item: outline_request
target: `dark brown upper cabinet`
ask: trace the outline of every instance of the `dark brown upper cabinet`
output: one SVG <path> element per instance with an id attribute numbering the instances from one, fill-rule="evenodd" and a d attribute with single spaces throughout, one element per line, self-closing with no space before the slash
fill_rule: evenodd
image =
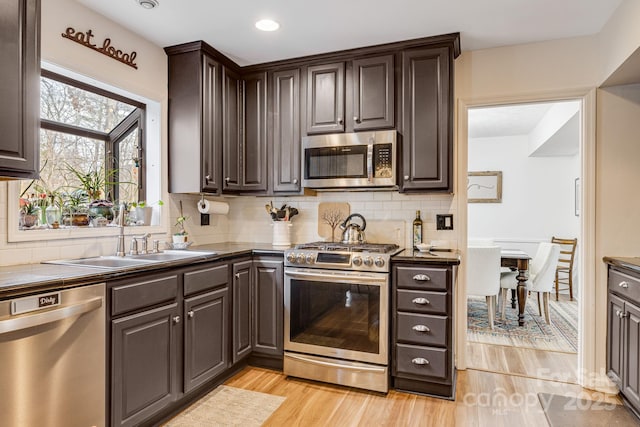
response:
<path id="1" fill-rule="evenodd" d="M 345 74 L 345 63 L 336 63 L 312 66 L 307 67 L 307 134 L 325 133 L 332 132 L 344 132 L 345 128 L 344 116 L 345 98 L 344 76 Z"/>
<path id="2" fill-rule="evenodd" d="M 434 191 L 453 192 L 452 168 L 453 164 L 452 94 L 452 80 L 450 75 L 453 65 L 453 60 L 448 47 L 408 49 L 402 53 L 402 115 L 403 119 L 402 130 L 402 168 L 400 184 L 401 191 Z"/>
<path id="3" fill-rule="evenodd" d="M 0 97 L 1 101 L 0 106 L 0 178 L 37 178 L 39 171 L 39 147 L 40 39 L 40 0 L 0 0 L 0 59 Z"/>
<path id="4" fill-rule="evenodd" d="M 274 71 L 272 79 L 272 93 L 271 97 L 273 113 L 273 192 L 299 192 L 301 188 L 301 150 L 300 117 L 300 70 L 296 69 Z"/>
<path id="5" fill-rule="evenodd" d="M 168 69 L 169 121 L 168 127 L 169 137 L 169 193 L 219 193 L 221 189 L 222 171 L 221 155 L 222 149 L 222 64 L 198 49 L 182 49 L 174 47 L 166 49 L 168 56 Z"/>
<path id="6" fill-rule="evenodd" d="M 268 168 L 267 131 L 267 72 L 256 72 L 244 77 L 245 96 L 244 131 L 244 138 L 242 150 L 242 174 L 241 191 L 267 191 Z"/>
<path id="7" fill-rule="evenodd" d="M 362 59 L 357 59 L 352 62 L 353 76 L 353 127 L 354 131 L 387 128 L 394 128 L 394 55 L 389 55 Z"/>
<path id="8" fill-rule="evenodd" d="M 223 140 L 222 148 L 223 164 L 223 191 L 239 191 L 242 187 L 242 182 L 243 146 L 242 142 L 243 136 L 243 82 L 239 74 L 225 67 L 223 70 L 223 98 L 222 102 L 223 114 L 223 124 L 222 128 Z"/>

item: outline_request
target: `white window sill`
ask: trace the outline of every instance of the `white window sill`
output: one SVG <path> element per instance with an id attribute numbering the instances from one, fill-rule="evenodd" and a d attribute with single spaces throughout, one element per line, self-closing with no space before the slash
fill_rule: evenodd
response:
<path id="1" fill-rule="evenodd" d="M 57 240 L 72 239 L 93 238 L 110 237 L 117 236 L 120 232 L 119 227 L 82 227 L 72 228 L 50 229 L 18 230 L 16 226 L 8 227 L 8 242 L 27 242 Z M 153 234 L 166 234 L 166 229 L 158 224 L 153 226 L 130 226 L 124 227 L 124 234 L 128 236 L 148 233 Z"/>

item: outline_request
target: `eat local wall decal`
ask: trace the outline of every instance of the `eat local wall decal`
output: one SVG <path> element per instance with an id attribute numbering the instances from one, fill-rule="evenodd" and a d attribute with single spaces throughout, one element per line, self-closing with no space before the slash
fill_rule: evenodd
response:
<path id="1" fill-rule="evenodd" d="M 123 51 L 112 46 L 110 38 L 105 38 L 100 46 L 91 42 L 94 35 L 91 29 L 84 32 L 77 31 L 72 27 L 68 27 L 65 32 L 61 34 L 61 36 L 103 54 L 138 70 L 138 65 L 134 62 L 137 55 L 135 51 L 128 53 L 123 52 Z"/>

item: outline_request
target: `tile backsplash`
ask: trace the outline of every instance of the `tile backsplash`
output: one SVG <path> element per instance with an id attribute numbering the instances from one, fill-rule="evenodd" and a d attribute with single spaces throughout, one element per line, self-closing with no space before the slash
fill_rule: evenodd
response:
<path id="1" fill-rule="evenodd" d="M 416 210 L 420 210 L 423 223 L 423 241 L 442 240 L 442 246 L 457 248 L 457 230 L 436 231 L 436 214 L 453 214 L 456 228 L 456 197 L 452 195 L 407 195 L 393 192 L 320 192 L 317 196 L 263 197 L 243 196 L 207 197 L 207 199 L 229 203 L 229 213 L 225 215 L 211 214 L 209 226 L 200 226 L 200 214 L 197 209 L 197 203 L 200 197 L 196 195 L 171 194 L 163 212 L 169 215 L 168 220 L 162 220 L 164 232 L 153 234 L 154 239 L 169 240 L 175 229 L 174 225 L 179 214 L 179 201 L 183 202 L 183 214 L 189 218 L 185 227 L 189 233 L 189 239 L 197 245 L 229 241 L 244 242 L 271 243 L 273 238 L 272 222 L 265 210 L 265 204 L 272 202 L 277 208 L 285 204 L 299 209 L 299 215 L 293 218 L 291 238 L 293 243 L 299 243 L 322 240 L 318 234 L 318 203 L 323 202 L 349 202 L 351 212 L 363 215 L 367 221 L 366 237 L 369 242 L 392 242 L 404 247 L 411 247 L 412 225 Z M 71 238 L 63 240 L 42 240 L 26 242 L 8 242 L 8 225 L 7 182 L 0 182 L 0 266 L 31 263 L 60 258 L 73 258 L 112 254 L 115 243 L 113 236 L 90 238 Z M 336 237 L 340 237 L 340 231 L 336 229 Z"/>

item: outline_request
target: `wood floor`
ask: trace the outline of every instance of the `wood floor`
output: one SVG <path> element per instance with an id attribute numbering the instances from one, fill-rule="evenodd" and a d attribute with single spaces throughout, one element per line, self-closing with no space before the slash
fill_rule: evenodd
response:
<path id="1" fill-rule="evenodd" d="M 283 403 L 266 422 L 264 426 L 463 426 L 488 426 L 492 427 L 509 426 L 548 426 L 547 422 L 538 400 L 537 393 L 544 392 L 572 396 L 610 403 L 621 403 L 617 397 L 587 390 L 577 385 L 558 382 L 532 379 L 518 376 L 472 370 L 458 372 L 456 401 L 451 401 L 393 391 L 387 395 L 286 377 L 282 373 L 254 367 L 248 367 L 225 383 L 230 386 L 286 397 Z"/>

